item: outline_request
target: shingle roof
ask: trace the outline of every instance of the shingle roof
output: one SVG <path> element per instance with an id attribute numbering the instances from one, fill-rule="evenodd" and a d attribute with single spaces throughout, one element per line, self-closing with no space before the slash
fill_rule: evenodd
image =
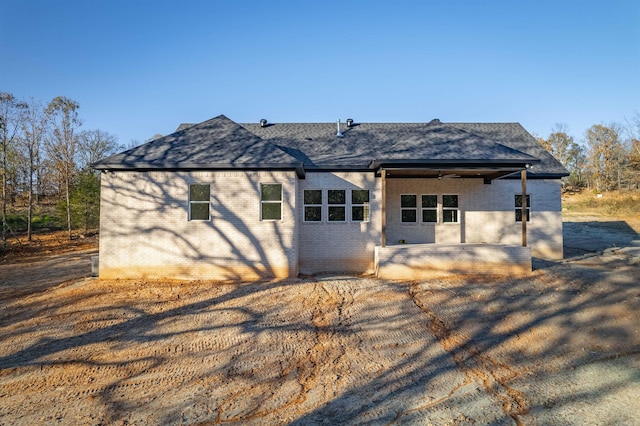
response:
<path id="1" fill-rule="evenodd" d="M 367 170 L 376 165 L 405 163 L 438 164 L 466 164 L 471 163 L 516 164 L 520 165 L 536 163 L 532 175 L 560 177 L 568 173 L 519 123 L 442 123 L 436 120 L 428 123 L 358 123 L 349 128 L 343 123 L 341 129 L 342 137 L 337 137 L 336 123 L 280 123 L 263 126 L 257 123 L 237 124 L 223 115 L 194 125 L 183 125 L 174 133 L 99 162 L 95 167 L 100 169 L 181 168 L 291 168 L 303 166 L 306 170 Z"/>
<path id="2" fill-rule="evenodd" d="M 305 168 L 368 168 L 372 161 L 384 162 L 419 161 L 445 161 L 468 162 L 472 161 L 519 162 L 537 162 L 536 158 L 507 146 L 444 123 L 361 123 L 349 128 L 341 127 L 342 137 L 336 137 L 337 128 L 335 123 L 285 123 L 262 127 L 258 124 L 242 124 L 247 129 L 286 151 L 304 163 Z"/>
<path id="3" fill-rule="evenodd" d="M 300 164 L 298 160 L 221 114 L 220 116 L 200 123 L 102 160 L 93 166 L 97 169 L 163 169 L 248 168 L 294 168 Z"/>
<path id="4" fill-rule="evenodd" d="M 530 175 L 542 177 L 546 175 L 553 176 L 568 176 L 568 172 L 564 166 L 558 161 L 529 133 L 518 123 L 449 123 L 452 125 L 459 128 L 500 143 L 527 154 L 540 159 L 540 163 L 534 166 L 530 171 Z"/>

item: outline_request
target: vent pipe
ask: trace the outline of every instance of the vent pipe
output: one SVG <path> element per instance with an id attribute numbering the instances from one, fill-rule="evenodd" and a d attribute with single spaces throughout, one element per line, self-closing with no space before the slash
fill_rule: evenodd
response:
<path id="1" fill-rule="evenodd" d="M 349 128 L 353 126 L 354 120 L 350 118 L 349 117 L 346 121 L 347 127 Z"/>
<path id="2" fill-rule="evenodd" d="M 260 127 L 266 127 L 268 122 L 267 121 L 266 119 L 262 119 L 259 121 Z"/>
<path id="3" fill-rule="evenodd" d="M 343 137 L 343 134 L 341 133 L 340 126 L 340 119 L 338 119 L 337 122 L 337 132 L 336 136 L 339 137 Z"/>

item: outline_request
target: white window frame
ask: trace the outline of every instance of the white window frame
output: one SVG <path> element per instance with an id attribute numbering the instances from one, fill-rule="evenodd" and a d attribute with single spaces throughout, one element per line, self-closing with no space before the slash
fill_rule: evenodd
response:
<path id="1" fill-rule="evenodd" d="M 336 188 L 327 189 L 327 223 L 347 223 L 347 189 Z M 330 199 L 329 192 L 332 191 L 342 191 L 344 194 L 344 203 L 340 204 L 336 203 L 330 203 Z M 332 207 L 340 208 L 344 208 L 344 220 L 331 220 L 331 216 L 330 212 Z"/>
<path id="2" fill-rule="evenodd" d="M 365 223 L 370 222 L 370 204 L 371 190 L 366 189 L 357 188 L 359 189 L 351 189 L 351 200 L 350 198 L 351 206 L 350 210 L 351 214 L 351 221 L 358 223 Z M 354 203 L 353 199 L 354 195 L 354 191 L 367 191 L 367 198 L 369 201 L 361 203 Z M 353 207 L 363 207 L 363 220 L 357 220 L 353 219 Z"/>
<path id="3" fill-rule="evenodd" d="M 400 224 L 404 225 L 418 224 L 418 198 L 417 194 L 400 194 Z M 411 196 L 415 197 L 415 207 L 402 207 L 402 200 L 403 196 Z M 415 215 L 415 221 L 403 221 L 403 213 L 406 211 L 413 211 Z"/>
<path id="4" fill-rule="evenodd" d="M 321 189 L 317 189 L 311 188 L 309 189 L 304 189 L 303 192 L 303 222 L 308 223 L 323 223 L 324 213 L 323 203 L 324 197 L 324 191 Z M 304 193 L 307 191 L 320 191 L 320 204 L 306 204 L 304 197 Z M 312 220 L 306 220 L 306 207 L 320 207 L 320 220 L 316 221 Z"/>
<path id="5" fill-rule="evenodd" d="M 421 216 L 421 223 L 431 225 L 439 223 L 440 218 L 439 207 L 438 198 L 439 200 L 438 194 L 421 194 L 420 200 L 421 210 L 420 208 Z M 424 207 L 423 200 L 424 196 L 431 196 L 436 197 L 436 203 L 435 207 Z M 436 221 L 424 221 L 424 211 L 436 211 Z"/>
<path id="6" fill-rule="evenodd" d="M 207 183 L 198 183 L 194 182 L 188 184 L 188 221 L 199 222 L 205 222 L 211 220 L 211 185 Z M 209 200 L 191 200 L 191 186 L 207 186 L 209 189 Z M 208 215 L 207 219 L 192 219 L 192 204 L 207 204 L 208 208 Z"/>
<path id="7" fill-rule="evenodd" d="M 282 211 L 283 197 L 283 193 L 284 189 L 282 183 L 273 182 L 269 183 L 260 183 L 260 221 L 268 221 L 272 222 L 277 221 L 281 221 L 283 217 Z M 263 218 L 263 206 L 266 204 L 276 204 L 276 203 L 280 205 L 280 218 L 276 219 L 267 219 Z M 280 185 L 280 200 L 263 200 L 263 192 L 265 186 L 271 186 L 274 185 Z"/>
<path id="8" fill-rule="evenodd" d="M 459 194 L 442 194 L 442 224 L 460 224 L 460 199 Z M 449 207 L 445 206 L 444 199 L 445 196 L 456 196 L 456 201 L 457 207 Z M 446 217 L 445 212 L 448 211 L 456 211 L 455 215 L 456 221 L 450 222 L 452 221 L 445 221 Z"/>

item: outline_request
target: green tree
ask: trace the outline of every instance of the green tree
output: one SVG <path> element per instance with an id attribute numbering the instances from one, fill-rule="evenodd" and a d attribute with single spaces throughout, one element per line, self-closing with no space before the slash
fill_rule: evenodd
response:
<path id="1" fill-rule="evenodd" d="M 54 169 L 58 175 L 60 184 L 63 188 L 65 197 L 66 215 L 68 230 L 68 238 L 72 240 L 72 227 L 70 203 L 70 191 L 73 178 L 77 170 L 76 168 L 78 141 L 77 129 L 81 126 L 81 121 L 78 116 L 79 103 L 65 97 L 59 96 L 51 101 L 48 105 L 46 111 L 50 127 L 50 131 L 46 143 L 48 155 L 53 164 Z"/>
<path id="2" fill-rule="evenodd" d="M 96 229 L 99 225 L 100 186 L 100 176 L 89 169 L 85 169 L 77 174 L 74 178 L 70 196 L 70 204 L 71 220 L 75 229 L 83 229 L 85 234 L 91 229 Z"/>
<path id="3" fill-rule="evenodd" d="M 115 136 L 101 130 L 88 130 L 80 133 L 78 146 L 79 150 L 78 161 L 80 172 L 75 176 L 70 199 L 71 220 L 74 227 L 83 228 L 85 234 L 90 229 L 96 229 L 99 225 L 100 185 L 100 174 L 91 168 L 91 164 L 124 148 L 118 144 Z"/>

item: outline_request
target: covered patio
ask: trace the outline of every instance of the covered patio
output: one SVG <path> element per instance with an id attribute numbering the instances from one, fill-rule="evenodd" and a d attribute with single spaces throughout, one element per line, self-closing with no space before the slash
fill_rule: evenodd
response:
<path id="1" fill-rule="evenodd" d="M 420 179 L 424 180 L 461 179 L 482 179 L 483 185 L 491 185 L 492 181 L 506 177 L 515 178 L 519 175 L 522 194 L 527 194 L 527 170 L 537 161 L 523 153 L 518 159 L 496 159 L 484 162 L 460 160 L 450 161 L 417 160 L 409 162 L 405 161 L 384 161 L 372 162 L 372 166 L 377 168 L 382 184 L 381 238 L 380 245 L 375 247 L 375 272 L 378 277 L 389 279 L 421 279 L 436 276 L 456 274 L 470 275 L 475 274 L 523 276 L 531 273 L 532 267 L 531 249 L 527 245 L 527 220 L 521 221 L 521 245 L 488 243 L 466 242 L 464 237 L 456 236 L 457 241 L 436 240 L 432 243 L 408 243 L 403 239 L 388 244 L 388 182 L 392 179 Z M 447 224 L 449 234 L 460 235 L 460 223 Z M 526 197 L 522 197 L 522 207 L 526 212 L 527 204 Z M 438 222 L 442 221 L 438 213 Z"/>

